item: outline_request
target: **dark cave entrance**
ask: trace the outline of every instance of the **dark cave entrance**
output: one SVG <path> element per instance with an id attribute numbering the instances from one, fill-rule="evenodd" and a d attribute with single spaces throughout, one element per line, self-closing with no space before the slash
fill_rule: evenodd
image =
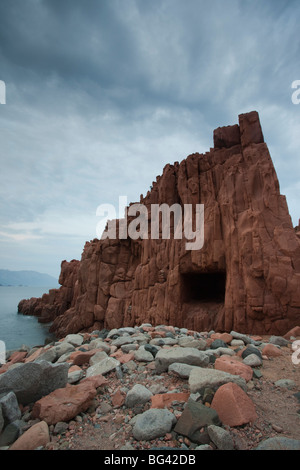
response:
<path id="1" fill-rule="evenodd" d="M 187 273 L 181 274 L 181 297 L 183 303 L 225 303 L 226 278 L 226 272 L 220 272 L 198 273 L 192 272 L 194 273 Z"/>

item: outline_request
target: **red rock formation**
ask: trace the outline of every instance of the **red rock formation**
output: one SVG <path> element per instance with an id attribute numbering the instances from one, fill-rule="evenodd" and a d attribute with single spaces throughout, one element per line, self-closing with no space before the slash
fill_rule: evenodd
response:
<path id="1" fill-rule="evenodd" d="M 204 204 L 204 247 L 199 250 L 186 250 L 186 239 L 173 239 L 114 239 L 95 240 L 86 243 L 80 263 L 62 264 L 61 287 L 51 298 L 51 290 L 47 298 L 37 301 L 22 301 L 19 311 L 35 313 L 30 302 L 39 304 L 38 315 L 51 312 L 53 321 L 52 330 L 59 336 L 86 330 L 130 326 L 144 322 L 168 324 L 197 330 L 236 331 L 255 334 L 282 334 L 300 323 L 300 241 L 292 225 L 285 197 L 281 195 L 276 174 L 261 128 L 258 113 L 253 112 L 239 116 L 239 124 L 214 130 L 214 148 L 204 154 L 193 153 L 180 163 L 168 164 L 145 197 L 141 196 L 140 203 L 147 207 L 151 220 L 151 204 L 194 204 Z M 128 217 L 127 225 L 133 219 Z"/>
<path id="2" fill-rule="evenodd" d="M 26 315 L 36 315 L 41 323 L 47 323 L 52 321 L 57 316 L 61 315 L 72 306 L 76 298 L 77 276 L 80 263 L 77 259 L 70 262 L 62 261 L 61 266 L 61 271 L 59 279 L 59 284 L 62 286 L 58 289 L 51 289 L 48 294 L 44 294 L 41 298 L 37 298 L 25 299 L 21 301 L 18 306 L 18 311 Z"/>

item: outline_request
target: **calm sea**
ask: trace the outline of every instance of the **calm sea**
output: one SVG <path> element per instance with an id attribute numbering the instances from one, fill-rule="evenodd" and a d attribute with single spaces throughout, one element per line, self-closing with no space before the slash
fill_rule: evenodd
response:
<path id="1" fill-rule="evenodd" d="M 51 287 L 8 287 L 0 286 L 0 340 L 4 341 L 6 350 L 19 348 L 20 346 L 24 344 L 30 347 L 44 344 L 46 338 L 50 338 L 49 325 L 38 323 L 37 318 L 32 316 L 25 316 L 21 314 L 18 314 L 18 302 L 23 299 L 28 299 L 32 297 L 41 297 L 43 294 L 48 292 Z"/>

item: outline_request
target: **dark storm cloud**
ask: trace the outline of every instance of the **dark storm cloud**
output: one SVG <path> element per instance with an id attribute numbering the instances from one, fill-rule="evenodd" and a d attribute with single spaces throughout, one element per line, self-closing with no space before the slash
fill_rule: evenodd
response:
<path id="1" fill-rule="evenodd" d="M 299 157 L 299 108 L 291 103 L 291 82 L 299 78 L 299 49 L 298 28 L 300 12 L 298 1 L 270 0 L 188 0 L 59 0 L 2 0 L 0 4 L 0 80 L 6 81 L 7 105 L 0 106 L 1 196 L 0 228 L 1 256 L 8 262 L 9 252 L 14 259 L 14 246 L 18 247 L 19 263 L 24 259 L 24 268 L 35 251 L 39 260 L 42 252 L 53 270 L 52 260 L 59 266 L 64 249 L 66 258 L 79 257 L 85 240 L 95 237 L 95 208 L 103 202 L 116 203 L 119 195 L 126 194 L 131 202 L 138 200 L 167 163 L 183 159 L 188 153 L 207 151 L 212 144 L 212 132 L 215 127 L 236 123 L 238 114 L 256 109 L 260 114 L 265 136 L 279 176 L 282 192 L 287 194 L 294 220 L 297 216 L 300 168 Z"/>

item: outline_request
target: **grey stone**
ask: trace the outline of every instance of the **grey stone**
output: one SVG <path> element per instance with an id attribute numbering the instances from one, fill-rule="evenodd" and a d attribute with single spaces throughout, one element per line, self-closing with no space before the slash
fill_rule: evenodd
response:
<path id="1" fill-rule="evenodd" d="M 211 342 L 210 349 L 216 349 L 221 347 L 224 348 L 228 348 L 228 346 L 223 340 L 219 339 L 215 339 L 212 343 Z"/>
<path id="2" fill-rule="evenodd" d="M 122 327 L 118 329 L 118 333 L 121 334 L 128 333 L 126 334 L 132 335 L 130 334 L 135 334 L 137 332 L 136 328 L 132 327 Z"/>
<path id="3" fill-rule="evenodd" d="M 138 348 L 138 344 L 134 343 L 132 344 L 126 344 L 121 346 L 121 348 L 122 352 L 127 353 L 131 351 L 137 350 Z"/>
<path id="4" fill-rule="evenodd" d="M 174 338 L 170 338 L 166 337 L 163 338 L 161 337 L 157 338 L 154 338 L 149 341 L 149 344 L 157 346 L 161 346 L 166 345 L 172 346 L 176 344 L 178 344 L 178 340 Z"/>
<path id="5" fill-rule="evenodd" d="M 263 361 L 257 354 L 253 353 L 245 357 L 242 362 L 245 364 L 250 366 L 253 367 L 261 366 L 263 362 Z"/>
<path id="6" fill-rule="evenodd" d="M 206 388 L 205 388 L 203 392 L 203 396 L 202 399 L 203 403 L 211 403 L 213 399 L 214 395 L 214 390 L 208 387 Z"/>
<path id="7" fill-rule="evenodd" d="M 233 339 L 230 344 L 231 346 L 235 347 L 240 346 L 244 346 L 245 344 L 243 340 L 239 339 Z"/>
<path id="8" fill-rule="evenodd" d="M 155 358 L 158 351 L 159 351 L 160 347 L 149 344 L 147 344 L 143 346 L 145 350 L 151 353 L 153 357 L 154 358 Z"/>
<path id="9" fill-rule="evenodd" d="M 39 362 L 25 363 L 16 368 L 10 369 L 0 376 L 0 393 L 12 391 L 14 392 L 18 400 L 18 402 L 25 405 L 34 402 L 47 395 L 58 388 L 62 388 L 66 386 L 68 378 L 68 374 L 69 364 L 65 363 L 61 364 L 54 364 L 44 361 Z"/>
<path id="10" fill-rule="evenodd" d="M 281 336 L 271 336 L 269 339 L 269 343 L 280 346 L 287 346 L 290 342 L 288 340 Z"/>
<path id="11" fill-rule="evenodd" d="M 0 405 L 0 435 L 2 431 L 2 430 L 4 427 L 4 418 L 3 416 L 1 404 Z"/>
<path id="12" fill-rule="evenodd" d="M 2 409 L 2 414 L 5 421 L 5 422 L 10 423 L 21 418 L 21 413 L 17 399 L 15 393 L 11 391 L 12 392 L 1 394 L 0 397 L 0 405 Z"/>
<path id="13" fill-rule="evenodd" d="M 135 342 L 136 342 L 140 345 L 146 344 L 148 343 L 150 338 L 149 337 L 147 334 L 139 333 L 141 334 L 136 334 L 131 337 L 133 337 Z"/>
<path id="14" fill-rule="evenodd" d="M 252 345 L 248 345 L 246 349 L 243 351 L 241 355 L 243 359 L 247 357 L 247 356 L 251 354 L 255 354 L 261 359 L 262 359 L 262 355 L 260 351 L 257 347 Z"/>
<path id="15" fill-rule="evenodd" d="M 219 426 L 211 425 L 207 427 L 207 429 L 209 436 L 213 442 L 219 450 L 232 450 L 234 449 L 234 445 L 232 437 L 229 431 L 226 430 Z"/>
<path id="16" fill-rule="evenodd" d="M 253 372 L 253 378 L 260 379 L 263 375 L 261 371 L 262 370 L 256 369 L 254 369 Z"/>
<path id="17" fill-rule="evenodd" d="M 188 329 L 186 328 L 180 328 L 180 332 L 181 334 L 185 334 L 185 336 L 188 332 Z"/>
<path id="18" fill-rule="evenodd" d="M 168 389 L 163 385 L 165 384 L 159 383 L 153 383 L 149 388 L 149 389 L 154 395 L 157 394 L 167 393 Z"/>
<path id="19" fill-rule="evenodd" d="M 129 390 L 126 396 L 125 401 L 125 406 L 129 408 L 131 408 L 138 404 L 143 404 L 149 401 L 150 399 L 153 395 L 151 391 L 149 390 L 144 386 L 140 384 L 136 384 L 131 390 Z"/>
<path id="20" fill-rule="evenodd" d="M 124 375 L 123 373 L 122 366 L 120 365 L 118 366 L 116 366 L 115 373 L 116 373 L 116 377 L 120 380 L 123 379 Z"/>
<path id="21" fill-rule="evenodd" d="M 64 355 L 69 354 L 75 350 L 75 347 L 71 344 L 65 341 L 59 343 L 49 348 L 39 356 L 35 360 L 34 362 L 46 361 L 50 362 L 54 362 L 58 360 L 62 356 L 66 356 Z"/>
<path id="22" fill-rule="evenodd" d="M 125 373 L 129 373 L 129 374 L 136 370 L 137 368 L 138 367 L 136 362 L 132 360 L 126 363 L 121 365 L 122 371 Z"/>
<path id="23" fill-rule="evenodd" d="M 75 370 L 71 372 L 69 372 L 68 377 L 68 383 L 71 384 L 78 382 L 84 376 L 84 372 L 81 368 L 80 370 Z"/>
<path id="24" fill-rule="evenodd" d="M 61 434 L 65 433 L 67 431 L 69 424 L 65 422 L 57 422 L 55 425 L 53 432 L 54 435 Z"/>
<path id="25" fill-rule="evenodd" d="M 204 445 L 200 445 L 195 448 L 195 450 L 213 450 L 213 448 L 208 444 L 202 444 Z"/>
<path id="26" fill-rule="evenodd" d="M 71 350 L 70 352 L 68 352 L 60 356 L 55 362 L 57 364 L 65 362 L 67 362 L 72 352 Z"/>
<path id="27" fill-rule="evenodd" d="M 99 412 L 104 415 L 110 412 L 113 408 L 109 403 L 103 402 L 103 404 L 102 402 L 98 408 L 97 407 L 97 412 Z"/>
<path id="28" fill-rule="evenodd" d="M 154 360 L 154 358 L 152 354 L 148 351 L 147 351 L 142 347 L 139 348 L 139 349 L 135 351 L 134 355 L 134 359 L 137 361 L 142 362 L 150 362 Z"/>
<path id="29" fill-rule="evenodd" d="M 149 341 L 150 346 L 151 345 L 160 346 L 160 347 L 164 346 L 165 342 L 164 344 L 163 338 L 154 338 Z"/>
<path id="30" fill-rule="evenodd" d="M 287 438 L 285 437 L 272 437 L 274 438 L 269 438 L 260 443 L 255 449 L 256 450 L 300 450 L 300 440 Z"/>
<path id="31" fill-rule="evenodd" d="M 221 371 L 219 370 L 203 368 L 197 367 L 199 368 L 193 368 L 190 374 L 189 379 L 189 385 L 191 393 L 201 392 L 203 390 L 207 387 L 211 388 L 215 390 L 222 385 L 229 382 L 233 382 L 240 386 L 244 390 L 246 390 L 246 381 L 242 377 Z"/>
<path id="32" fill-rule="evenodd" d="M 97 334 L 98 338 L 101 338 L 102 340 L 106 338 L 110 330 L 108 330 L 105 328 L 104 327 L 101 331 L 97 330 L 96 329 L 95 334 Z M 93 332 L 92 333 L 93 335 Z"/>
<path id="33" fill-rule="evenodd" d="M 207 345 L 207 344 L 205 340 L 200 338 L 201 339 L 196 339 L 190 336 L 185 336 L 180 338 L 179 338 L 178 342 L 179 346 L 184 347 L 189 347 L 204 351 Z"/>
<path id="34" fill-rule="evenodd" d="M 111 345 L 119 347 L 125 344 L 130 344 L 135 342 L 135 338 L 129 335 L 123 335 L 125 336 L 121 336 L 111 342 Z"/>
<path id="35" fill-rule="evenodd" d="M 41 354 L 34 362 L 46 361 L 51 362 L 55 362 L 57 358 L 57 355 L 55 347 L 51 347 L 53 348 L 50 348 Z"/>
<path id="36" fill-rule="evenodd" d="M 89 360 L 89 365 L 91 366 L 99 362 L 108 357 L 106 352 L 104 351 L 97 351 Z"/>
<path id="37" fill-rule="evenodd" d="M 151 323 L 144 323 L 137 328 L 142 329 L 145 327 L 148 328 L 146 327 L 150 327 L 151 329 L 152 325 Z"/>
<path id="38" fill-rule="evenodd" d="M 54 348 L 55 348 L 56 356 L 57 359 L 63 355 L 67 353 L 70 353 L 74 351 L 75 349 L 75 347 L 71 344 L 66 341 L 64 341 L 60 343 L 55 345 Z"/>
<path id="39" fill-rule="evenodd" d="M 235 355 L 235 353 L 232 349 L 223 347 L 219 347 L 215 349 L 209 349 L 205 350 L 205 354 L 206 354 L 210 356 L 214 355 L 215 356 L 227 355 L 231 356 Z"/>
<path id="40" fill-rule="evenodd" d="M 133 446 L 131 444 L 127 443 L 124 444 L 124 445 L 119 448 L 119 450 L 123 451 L 130 450 L 135 450 Z"/>
<path id="41" fill-rule="evenodd" d="M 89 344 L 89 350 L 96 349 L 101 349 L 107 353 L 108 354 L 110 354 L 111 349 L 109 348 L 111 347 L 100 338 L 99 338 L 92 340 Z"/>
<path id="42" fill-rule="evenodd" d="M 119 361 L 111 357 L 108 357 L 104 359 L 89 367 L 86 372 L 86 377 L 90 377 L 96 375 L 100 375 L 98 374 L 104 375 L 112 371 L 118 366 L 121 365 Z"/>
<path id="43" fill-rule="evenodd" d="M 79 334 L 69 334 L 65 337 L 65 341 L 70 344 L 76 347 L 81 346 L 83 343 L 83 336 Z"/>
<path id="44" fill-rule="evenodd" d="M 247 335 L 236 332 L 232 330 L 230 333 L 230 335 L 232 335 L 234 339 L 238 339 L 243 341 L 246 344 L 252 344 L 255 342 Z"/>
<path id="45" fill-rule="evenodd" d="M 189 399 L 174 429 L 176 433 L 186 436 L 194 442 L 199 444 L 203 443 L 203 436 L 200 430 L 204 427 L 214 424 L 215 425 L 221 424 L 220 420 L 216 411 L 215 410 L 204 405 L 200 402 L 196 402 L 191 399 Z"/>
<path id="46" fill-rule="evenodd" d="M 159 437 L 163 437 L 167 433 L 171 431 L 172 427 L 176 422 L 176 418 L 173 413 L 166 409 L 153 409 L 146 410 L 143 414 L 138 415 L 132 430 L 134 438 L 138 440 L 150 440 L 155 439 Z"/>
<path id="47" fill-rule="evenodd" d="M 25 425 L 25 423 L 21 420 L 15 420 L 7 425 L 0 436 L 0 447 L 7 446 L 11 445 L 11 444 L 17 440 L 21 433 L 22 429 Z"/>
<path id="48" fill-rule="evenodd" d="M 112 338 L 114 336 L 120 336 L 118 332 L 118 329 L 114 328 L 114 329 L 109 330 L 106 337 L 108 338 Z"/>
<path id="49" fill-rule="evenodd" d="M 290 379 L 279 379 L 274 383 L 275 385 L 280 387 L 285 388 L 291 389 L 295 387 L 295 385 L 296 385 L 294 381 Z"/>
<path id="50" fill-rule="evenodd" d="M 169 374 L 175 375 L 180 377 L 181 378 L 189 378 L 191 371 L 195 366 L 190 365 L 182 363 L 173 363 L 169 365 L 168 370 Z"/>
<path id="51" fill-rule="evenodd" d="M 158 374 L 168 370 L 169 365 L 173 363 L 183 363 L 191 365 L 200 366 L 207 366 L 209 362 L 209 358 L 204 352 L 199 350 L 195 348 L 184 348 L 179 346 L 174 348 L 166 349 L 161 349 L 157 354 L 155 360 L 156 370 Z"/>

